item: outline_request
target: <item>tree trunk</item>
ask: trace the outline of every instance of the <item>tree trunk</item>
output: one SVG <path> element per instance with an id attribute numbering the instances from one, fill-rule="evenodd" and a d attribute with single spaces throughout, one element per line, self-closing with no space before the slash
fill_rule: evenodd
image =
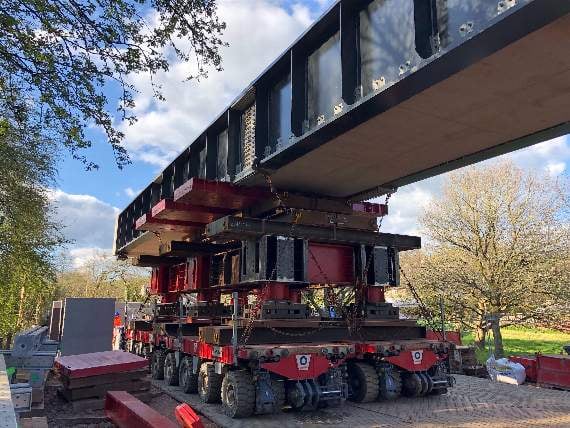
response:
<path id="1" fill-rule="evenodd" d="M 22 286 L 20 290 L 20 296 L 19 303 L 18 316 L 16 324 L 16 331 L 17 331 L 21 330 L 24 319 L 25 303 L 24 301 L 26 297 L 25 286 Z"/>
<path id="2" fill-rule="evenodd" d="M 488 330 L 480 325 L 476 327 L 475 332 L 475 346 L 479 349 L 484 349 L 485 347 L 485 343 L 487 331 Z"/>
<path id="3" fill-rule="evenodd" d="M 502 336 L 500 328 L 500 320 L 496 320 L 498 321 L 492 323 L 492 328 L 494 340 L 495 356 L 497 358 L 501 358 L 504 356 L 504 352 Z"/>

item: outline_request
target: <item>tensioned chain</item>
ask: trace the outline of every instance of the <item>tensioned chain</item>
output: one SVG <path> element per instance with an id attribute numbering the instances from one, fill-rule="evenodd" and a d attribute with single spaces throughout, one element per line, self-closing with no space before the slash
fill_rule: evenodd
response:
<path id="1" fill-rule="evenodd" d="M 431 311 L 423 302 L 417 291 L 410 281 L 402 267 L 400 265 L 399 270 L 401 275 L 404 279 L 408 288 L 412 294 L 413 298 L 417 301 L 422 316 L 425 318 L 428 325 L 432 330 L 435 334 L 439 335 L 441 340 L 443 340 L 443 334 L 438 331 L 439 328 L 436 323 L 433 315 Z"/>
<path id="2" fill-rule="evenodd" d="M 348 317 L 349 330 L 353 333 L 359 333 L 361 327 L 362 317 L 362 308 L 361 306 L 364 298 L 365 290 L 368 286 L 367 281 L 369 271 L 373 257 L 372 253 L 367 259 L 365 268 L 361 277 L 357 279 L 354 295 L 355 301 L 351 312 Z M 384 216 L 381 216 L 378 225 L 378 234 L 372 247 L 376 246 L 376 243 L 379 238 Z M 384 204 L 387 208 L 392 194 L 392 193 L 387 193 Z"/>
<path id="3" fill-rule="evenodd" d="M 303 337 L 308 335 L 317 333 L 325 328 L 325 325 L 320 324 L 318 327 L 306 332 L 296 333 L 281 331 L 274 327 L 269 327 L 270 330 L 275 333 L 280 335 L 292 337 Z"/>
<path id="4" fill-rule="evenodd" d="M 253 331 L 255 322 L 267 298 L 268 290 L 270 281 L 266 281 L 264 286 L 261 292 L 257 294 L 254 306 L 250 312 L 247 324 L 242 334 L 241 342 L 244 346 L 248 341 Z M 259 169 L 258 170 L 264 177 L 269 187 L 271 192 L 284 208 L 286 208 L 284 201 L 274 187 L 270 175 Z M 297 225 L 301 218 L 301 212 L 296 212 L 294 215 L 290 231 L 288 236 L 292 236 L 296 225 Z M 273 269 L 269 278 L 272 278 L 276 274 L 277 264 L 276 264 Z"/>

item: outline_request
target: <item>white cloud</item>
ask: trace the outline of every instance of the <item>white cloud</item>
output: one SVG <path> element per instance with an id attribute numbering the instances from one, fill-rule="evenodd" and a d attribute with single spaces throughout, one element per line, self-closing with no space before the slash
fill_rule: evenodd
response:
<path id="1" fill-rule="evenodd" d="M 128 197 L 133 198 L 137 195 L 137 192 L 130 187 L 128 187 L 124 189 L 124 192 Z"/>
<path id="2" fill-rule="evenodd" d="M 564 162 L 552 162 L 547 164 L 546 168 L 549 174 L 553 176 L 556 176 L 561 174 L 565 171 L 566 167 L 566 163 Z"/>
<path id="3" fill-rule="evenodd" d="M 313 11 L 300 2 L 293 5 L 289 11 L 273 0 L 224 0 L 219 3 L 219 16 L 228 24 L 223 38 L 231 45 L 222 50 L 224 72 L 211 71 L 207 80 L 184 82 L 185 77 L 193 71 L 194 65 L 190 63 L 174 63 L 168 73 L 163 73 L 155 77 L 155 82 L 161 86 L 167 102 L 157 102 L 153 100 L 151 87 L 147 76 L 142 74 L 134 77 L 133 82 L 141 92 L 136 96 L 138 122 L 131 126 L 121 126 L 126 135 L 125 145 L 134 159 L 141 160 L 147 163 L 163 167 L 205 129 L 241 91 L 291 44 L 314 19 Z M 323 6 L 329 1 L 322 1 Z"/>
<path id="4" fill-rule="evenodd" d="M 51 189 L 49 195 L 52 202 L 54 220 L 65 226 L 63 232 L 66 238 L 73 241 L 70 251 L 88 248 L 111 248 L 113 243 L 115 219 L 120 210 L 90 195 L 69 194 L 59 189 Z"/>
<path id="5" fill-rule="evenodd" d="M 382 231 L 394 233 L 417 235 L 423 235 L 417 220 L 430 201 L 439 195 L 441 185 L 446 175 L 446 174 L 400 188 L 391 198 L 389 206 L 389 215 L 383 220 Z M 522 168 L 539 172 L 545 172 L 553 176 L 558 176 L 564 173 L 566 169 L 566 160 L 570 158 L 570 137 L 565 136 L 548 141 L 524 149 L 482 162 L 481 165 L 509 159 Z M 383 198 L 373 200 L 374 202 L 383 201 Z"/>
<path id="6" fill-rule="evenodd" d="M 570 158 L 570 137 L 565 136 L 556 138 L 504 156 L 506 158 L 510 158 L 517 164 L 526 169 L 531 169 L 537 171 L 542 171 L 554 176 L 562 174 L 566 168 L 565 161 Z"/>
<path id="7" fill-rule="evenodd" d="M 75 269 L 83 267 L 89 262 L 95 259 L 101 259 L 105 258 L 112 257 L 112 249 L 106 249 L 90 247 L 83 247 L 81 248 L 72 248 L 69 252 L 69 257 L 71 260 L 71 267 Z"/>
<path id="8" fill-rule="evenodd" d="M 403 187 L 396 192 L 391 198 L 389 202 L 389 214 L 383 221 L 381 230 L 385 232 L 414 235 L 421 235 L 417 221 L 419 216 L 438 192 L 441 181 L 441 178 L 434 178 L 418 183 Z M 376 202 L 381 201 L 383 204 L 384 198 L 374 200 Z"/>

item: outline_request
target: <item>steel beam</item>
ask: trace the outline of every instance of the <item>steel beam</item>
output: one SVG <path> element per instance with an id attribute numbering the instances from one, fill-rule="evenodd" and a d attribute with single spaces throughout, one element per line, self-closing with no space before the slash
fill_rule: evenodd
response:
<path id="1" fill-rule="evenodd" d="M 222 241 L 226 240 L 243 239 L 248 236 L 278 235 L 288 237 L 296 237 L 318 242 L 362 244 L 390 247 L 403 251 L 421 248 L 421 237 L 384 233 L 379 233 L 356 230 L 338 229 L 334 228 L 302 225 L 291 226 L 291 224 L 251 218 L 244 218 L 228 216 L 209 224 L 206 228 L 206 234 L 209 238 Z"/>
<path id="2" fill-rule="evenodd" d="M 196 242 L 176 241 L 170 241 L 160 245 L 160 252 L 161 256 L 184 258 L 188 257 L 206 255 L 211 255 L 224 252 L 230 250 L 237 249 L 241 246 L 233 244 L 216 244 Z"/>

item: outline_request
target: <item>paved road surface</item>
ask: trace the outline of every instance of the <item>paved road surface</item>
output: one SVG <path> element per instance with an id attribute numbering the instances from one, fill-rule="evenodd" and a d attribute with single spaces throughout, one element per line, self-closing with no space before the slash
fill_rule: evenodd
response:
<path id="1" fill-rule="evenodd" d="M 483 427 L 504 428 L 527 427 L 570 427 L 570 392 L 540 388 L 525 385 L 517 386 L 495 383 L 488 380 L 464 376 L 455 376 L 458 384 L 446 395 L 411 399 L 403 397 L 393 402 L 379 402 L 364 404 L 346 402 L 342 407 L 311 412 L 284 412 L 278 415 L 257 416 L 241 420 L 233 420 L 223 415 L 219 405 L 205 404 L 201 402 L 197 395 L 186 395 L 177 387 L 170 387 L 159 381 L 152 382 L 177 400 L 186 402 L 222 428 L 262 428 L 309 427 L 320 428 L 403 427 L 433 428 L 438 427 L 461 427 L 468 428 Z"/>

